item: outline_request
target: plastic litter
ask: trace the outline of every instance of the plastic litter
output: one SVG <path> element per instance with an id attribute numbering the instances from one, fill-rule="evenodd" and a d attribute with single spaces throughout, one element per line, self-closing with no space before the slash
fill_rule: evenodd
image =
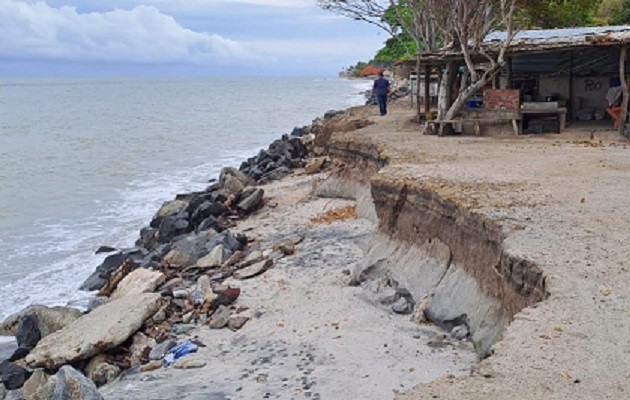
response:
<path id="1" fill-rule="evenodd" d="M 163 358 L 162 363 L 166 366 L 173 364 L 175 360 L 179 359 L 189 354 L 197 352 L 198 346 L 190 340 L 186 340 L 172 348 L 167 355 Z"/>

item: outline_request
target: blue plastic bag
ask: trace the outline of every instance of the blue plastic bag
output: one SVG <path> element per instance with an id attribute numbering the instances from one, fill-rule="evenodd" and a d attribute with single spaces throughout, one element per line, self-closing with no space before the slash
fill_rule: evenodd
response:
<path id="1" fill-rule="evenodd" d="M 172 348 L 169 352 L 163 359 L 162 363 L 166 366 L 171 365 L 174 361 L 183 357 L 191 353 L 197 352 L 198 346 L 190 340 L 187 340 L 179 344 Z"/>

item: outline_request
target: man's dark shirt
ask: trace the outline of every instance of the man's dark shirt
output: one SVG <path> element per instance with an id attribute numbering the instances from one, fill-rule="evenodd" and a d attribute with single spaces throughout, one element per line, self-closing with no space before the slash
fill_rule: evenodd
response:
<path id="1" fill-rule="evenodd" d="M 389 81 L 383 77 L 380 77 L 374 81 L 373 89 L 374 89 L 376 95 L 384 95 L 388 94 L 388 90 L 390 85 Z"/>

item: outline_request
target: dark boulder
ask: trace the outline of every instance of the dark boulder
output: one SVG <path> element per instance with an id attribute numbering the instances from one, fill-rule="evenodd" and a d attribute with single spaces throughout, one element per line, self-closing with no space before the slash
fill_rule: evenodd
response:
<path id="1" fill-rule="evenodd" d="M 240 250 L 244 245 L 235 237 L 231 233 L 226 231 L 214 237 L 208 241 L 204 247 L 207 253 L 210 253 L 217 245 L 222 245 L 225 251 L 230 255 L 236 251 Z"/>
<path id="2" fill-rule="evenodd" d="M 115 248 L 108 246 L 101 246 L 96 250 L 95 254 L 108 253 L 116 251 L 116 248 Z"/>
<path id="3" fill-rule="evenodd" d="M 32 349 L 33 348 L 30 348 L 18 347 L 10 357 L 8 360 L 14 362 L 20 360 L 24 358 L 29 354 Z"/>
<path id="4" fill-rule="evenodd" d="M 205 231 L 211 229 L 218 232 L 222 231 L 222 228 L 219 223 L 217 219 L 211 216 L 210 216 L 206 218 L 197 226 L 197 232 Z"/>
<path id="5" fill-rule="evenodd" d="M 0 377 L 4 385 L 7 390 L 15 390 L 21 388 L 26 380 L 30 377 L 30 373 L 25 369 L 8 360 L 0 362 Z"/>
<path id="6" fill-rule="evenodd" d="M 301 137 L 311 132 L 308 126 L 303 126 L 305 127 L 294 127 L 294 128 L 291 133 L 291 136 L 296 136 Z"/>
<path id="7" fill-rule="evenodd" d="M 114 254 L 108 256 L 84 282 L 80 287 L 80 290 L 91 291 L 100 289 L 107 281 L 113 272 L 117 270 L 125 260 L 130 260 L 134 267 L 135 268 L 141 264 L 149 254 L 147 249 L 140 247 L 134 247 L 136 248 L 126 249 Z"/>
<path id="8" fill-rule="evenodd" d="M 15 336 L 19 347 L 21 348 L 30 349 L 34 348 L 41 338 L 41 333 L 39 329 L 39 323 L 38 318 L 36 314 L 29 314 L 23 317 L 22 317 L 18 326 L 17 332 Z"/>
<path id="9" fill-rule="evenodd" d="M 151 250 L 156 246 L 157 242 L 155 238 L 157 231 L 157 229 L 150 227 L 145 227 L 140 230 L 140 236 L 134 245 L 143 247 Z"/>

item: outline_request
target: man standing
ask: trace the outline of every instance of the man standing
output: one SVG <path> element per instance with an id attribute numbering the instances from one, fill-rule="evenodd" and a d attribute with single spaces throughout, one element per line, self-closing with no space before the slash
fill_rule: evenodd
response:
<path id="1" fill-rule="evenodd" d="M 379 107 L 381 117 L 387 113 L 387 99 L 390 89 L 390 83 L 384 76 L 382 70 L 379 74 L 379 78 L 374 81 L 373 88 L 373 94 L 376 98 Z"/>

